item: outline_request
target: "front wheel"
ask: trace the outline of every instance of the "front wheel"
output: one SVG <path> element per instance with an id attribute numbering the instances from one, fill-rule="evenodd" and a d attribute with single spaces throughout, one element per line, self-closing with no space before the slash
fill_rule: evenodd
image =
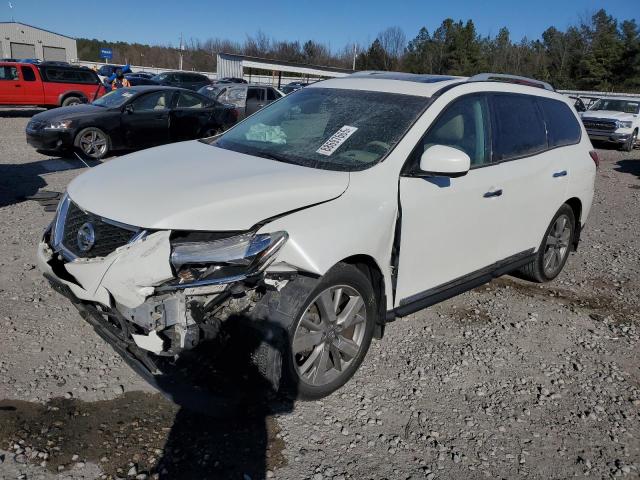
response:
<path id="1" fill-rule="evenodd" d="M 281 348 L 276 352 L 273 344 L 264 343 L 257 356 L 259 370 L 282 392 L 294 397 L 310 400 L 325 397 L 344 385 L 354 374 L 362 362 L 369 348 L 373 336 L 377 312 L 377 302 L 369 277 L 356 267 L 348 264 L 338 264 L 312 286 L 309 278 L 300 277 L 292 281 L 279 292 L 275 292 L 265 298 L 263 304 L 269 307 L 260 316 L 284 326 L 285 334 Z M 273 364 L 281 366 L 281 378 L 271 377 L 278 374 Z"/>
<path id="2" fill-rule="evenodd" d="M 638 132 L 637 130 L 633 132 L 633 133 L 623 147 L 623 150 L 627 152 L 631 152 L 635 146 L 637 140 Z"/>
<path id="3" fill-rule="evenodd" d="M 74 144 L 83 154 L 85 156 L 91 159 L 100 160 L 106 156 L 110 149 L 110 138 L 105 132 L 98 128 L 92 127 L 81 130 L 77 135 Z"/>
<path id="4" fill-rule="evenodd" d="M 558 211 L 552 220 L 543 238 L 534 260 L 520 269 L 519 273 L 528 280 L 541 283 L 550 281 L 557 277 L 562 270 L 569 256 L 575 233 L 575 217 L 572 209 L 565 203 Z"/>
<path id="5" fill-rule="evenodd" d="M 66 107 L 76 105 L 83 103 L 81 98 L 80 98 L 76 96 L 70 96 L 66 98 L 65 98 L 61 105 L 62 107 Z"/>

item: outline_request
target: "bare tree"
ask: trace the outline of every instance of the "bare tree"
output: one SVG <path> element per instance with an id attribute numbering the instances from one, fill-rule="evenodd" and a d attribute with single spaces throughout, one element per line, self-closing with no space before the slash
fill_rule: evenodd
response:
<path id="1" fill-rule="evenodd" d="M 382 47 L 385 51 L 387 55 L 387 62 L 386 69 L 390 70 L 397 67 L 399 61 L 403 54 L 407 43 L 406 35 L 400 27 L 394 26 L 395 27 L 390 27 L 379 33 L 377 37 Z"/>

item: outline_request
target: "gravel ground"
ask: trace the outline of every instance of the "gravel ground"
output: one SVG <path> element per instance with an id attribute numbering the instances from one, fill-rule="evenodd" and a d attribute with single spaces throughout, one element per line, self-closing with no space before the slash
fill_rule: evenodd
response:
<path id="1" fill-rule="evenodd" d="M 69 303 L 50 289 L 35 267 L 34 253 L 40 233 L 53 216 L 36 203 L 19 199 L 42 188 L 59 191 L 85 167 L 78 161 L 41 156 L 25 144 L 23 130 L 32 111 L 0 111 L 0 363 L 0 452 L 0 478 L 206 478 L 353 479 L 566 478 L 584 475 L 591 478 L 640 477 L 640 299 L 637 292 L 640 285 L 640 151 L 625 153 L 601 148 L 596 198 L 580 247 L 556 282 L 541 286 L 506 277 L 389 325 L 384 339 L 374 343 L 361 369 L 347 385 L 325 400 L 276 407 L 276 413 L 250 412 L 240 418 L 216 420 L 181 410 L 154 392 L 92 331 Z"/>

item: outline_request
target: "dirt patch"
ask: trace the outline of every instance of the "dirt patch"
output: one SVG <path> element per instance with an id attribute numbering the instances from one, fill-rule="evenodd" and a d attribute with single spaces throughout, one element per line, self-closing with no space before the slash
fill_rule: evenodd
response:
<path id="1" fill-rule="evenodd" d="M 494 289 L 501 289 L 508 288 L 516 292 L 529 297 L 552 299 L 558 303 L 573 309 L 578 308 L 605 317 L 612 317 L 615 321 L 619 322 L 638 321 L 638 316 L 637 309 L 630 306 L 621 304 L 617 299 L 610 295 L 597 293 L 590 294 L 584 293 L 579 293 L 566 289 L 544 286 L 520 281 L 507 277 L 502 277 L 493 281 L 486 287 L 481 288 Z"/>
<path id="2" fill-rule="evenodd" d="M 447 310 L 447 314 L 454 318 L 458 322 L 465 325 L 474 324 L 490 324 L 493 318 L 489 312 L 485 309 L 480 307 L 470 308 L 464 308 L 452 308 Z"/>
<path id="3" fill-rule="evenodd" d="M 126 476 L 133 469 L 162 478 L 242 478 L 245 473 L 253 478 L 261 478 L 268 469 L 276 469 L 286 464 L 282 452 L 285 443 L 279 438 L 279 429 L 273 418 L 255 414 L 222 421 L 181 409 L 158 394 L 131 392 L 112 400 L 93 402 L 56 398 L 45 405 L 15 400 L 0 400 L 0 447 L 14 452 L 18 462 L 46 463 L 47 468 L 54 471 L 71 468 L 77 461 L 98 463 L 110 478 Z"/>

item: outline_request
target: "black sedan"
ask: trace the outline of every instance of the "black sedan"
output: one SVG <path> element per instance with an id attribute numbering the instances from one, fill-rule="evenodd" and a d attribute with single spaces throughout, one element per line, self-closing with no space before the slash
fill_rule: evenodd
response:
<path id="1" fill-rule="evenodd" d="M 103 159 L 110 151 L 144 148 L 162 144 L 211 136 L 233 125 L 238 120 L 234 106 L 222 104 L 195 92 L 179 88 L 158 86 L 140 86 L 115 90 L 89 104 L 58 108 L 40 113 L 32 117 L 26 128 L 27 142 L 37 149 L 49 152 L 76 149 L 91 159 Z"/>

